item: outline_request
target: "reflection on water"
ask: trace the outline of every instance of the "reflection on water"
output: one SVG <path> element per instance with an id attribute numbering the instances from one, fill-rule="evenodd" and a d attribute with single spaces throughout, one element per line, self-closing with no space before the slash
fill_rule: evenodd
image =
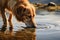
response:
<path id="1" fill-rule="evenodd" d="M 35 29 L 33 28 L 25 28 L 27 29 L 22 29 L 11 33 L 11 34 L 7 32 L 10 32 L 8 31 L 5 32 L 9 34 L 2 34 L 4 33 L 0 32 L 0 40 L 36 40 L 36 36 Z M 12 33 L 14 35 L 11 35 Z"/>

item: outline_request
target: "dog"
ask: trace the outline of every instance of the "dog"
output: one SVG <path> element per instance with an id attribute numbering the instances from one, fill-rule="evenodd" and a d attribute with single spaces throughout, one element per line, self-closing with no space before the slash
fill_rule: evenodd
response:
<path id="1" fill-rule="evenodd" d="M 4 32 L 6 30 L 7 26 L 7 21 L 8 21 L 10 26 L 9 29 L 11 32 L 13 28 L 13 27 L 12 20 L 11 22 L 12 18 L 12 15 L 14 15 L 19 22 L 24 22 L 28 28 L 36 28 L 36 24 L 34 20 L 35 15 L 36 15 L 34 6 L 27 0 L 0 0 L 0 9 L 3 21 L 2 29 L 0 29 Z M 8 10 L 10 15 L 9 16 L 8 20 L 6 19 L 5 10 L 6 8 Z"/>

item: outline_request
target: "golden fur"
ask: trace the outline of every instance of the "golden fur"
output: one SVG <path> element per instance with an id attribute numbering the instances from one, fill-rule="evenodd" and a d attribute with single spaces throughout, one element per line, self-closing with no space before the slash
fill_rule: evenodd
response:
<path id="1" fill-rule="evenodd" d="M 10 11 L 10 15 L 8 21 L 9 21 L 10 29 L 11 31 L 13 27 L 11 20 L 12 18 L 12 14 L 15 16 L 18 21 L 21 21 L 25 23 L 27 27 L 35 28 L 36 26 L 35 22 L 34 21 L 35 14 L 35 10 L 34 6 L 30 3 L 29 2 L 28 0 L 15 0 L 15 3 L 14 0 L 4 0 L 0 0 L 0 9 L 3 20 L 3 25 L 2 30 L 5 31 L 7 26 L 7 21 L 5 13 L 5 9 L 8 9 Z M 12 3 L 10 2 L 12 1 Z"/>

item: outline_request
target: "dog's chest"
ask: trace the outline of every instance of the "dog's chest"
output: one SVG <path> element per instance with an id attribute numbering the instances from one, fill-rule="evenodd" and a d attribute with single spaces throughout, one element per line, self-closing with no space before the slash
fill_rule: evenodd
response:
<path id="1" fill-rule="evenodd" d="M 11 10 L 17 2 L 15 1 L 17 0 L 11 0 L 8 2 L 8 6 Z"/>

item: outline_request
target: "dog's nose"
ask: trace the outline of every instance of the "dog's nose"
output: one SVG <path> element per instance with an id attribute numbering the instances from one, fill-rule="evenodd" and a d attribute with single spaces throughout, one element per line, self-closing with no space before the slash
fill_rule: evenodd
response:
<path id="1" fill-rule="evenodd" d="M 30 24 L 28 23 L 26 24 L 27 28 L 36 28 L 36 25 L 34 24 Z"/>
<path id="2" fill-rule="evenodd" d="M 35 24 L 34 26 L 33 24 L 31 28 L 36 28 Z"/>

